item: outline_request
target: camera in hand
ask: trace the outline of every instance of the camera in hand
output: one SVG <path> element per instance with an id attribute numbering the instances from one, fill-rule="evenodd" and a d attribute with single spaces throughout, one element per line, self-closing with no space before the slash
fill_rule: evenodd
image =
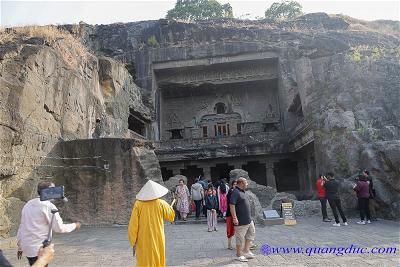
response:
<path id="1" fill-rule="evenodd" d="M 64 192 L 64 186 L 60 186 L 56 187 L 49 187 L 41 190 L 40 193 L 40 201 L 43 201 L 57 199 L 65 199 Z"/>

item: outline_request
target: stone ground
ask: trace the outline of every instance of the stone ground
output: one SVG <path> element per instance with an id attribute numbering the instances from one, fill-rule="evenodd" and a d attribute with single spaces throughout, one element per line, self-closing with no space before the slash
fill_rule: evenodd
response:
<path id="1" fill-rule="evenodd" d="M 259 251 L 255 251 L 257 257 L 246 263 L 240 263 L 234 260 L 234 255 L 232 251 L 226 249 L 225 225 L 221 224 L 218 232 L 207 233 L 206 225 L 196 224 L 174 225 L 167 224 L 165 228 L 166 236 L 167 266 L 323 266 L 400 266 L 400 222 L 381 220 L 365 226 L 355 224 L 356 219 L 350 219 L 349 226 L 335 228 L 329 223 L 323 223 L 316 217 L 298 219 L 297 226 L 256 226 L 257 235 L 255 243 L 261 247 L 264 243 L 271 246 L 306 247 L 347 247 L 353 244 L 359 247 L 397 247 L 397 254 L 355 254 L 339 256 L 328 254 L 313 255 L 309 256 L 300 254 L 285 254 L 264 256 Z M 56 252 L 55 258 L 51 266 L 135 266 L 127 238 L 127 227 L 119 227 L 91 228 L 82 228 L 80 232 L 60 235 L 56 235 L 54 239 Z M 27 266 L 26 261 L 16 261 L 15 250 L 8 249 L 3 252 L 14 266 Z"/>

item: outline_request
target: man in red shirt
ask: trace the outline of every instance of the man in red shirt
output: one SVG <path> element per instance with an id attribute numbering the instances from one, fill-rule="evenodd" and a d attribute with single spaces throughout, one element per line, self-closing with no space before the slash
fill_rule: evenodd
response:
<path id="1" fill-rule="evenodd" d="M 323 217 L 323 221 L 326 222 L 331 222 L 331 220 L 327 215 L 327 203 L 326 192 L 324 186 L 323 186 L 326 180 L 326 178 L 320 174 L 317 180 L 316 184 L 318 195 L 318 197 L 321 203 L 321 209 Z"/>

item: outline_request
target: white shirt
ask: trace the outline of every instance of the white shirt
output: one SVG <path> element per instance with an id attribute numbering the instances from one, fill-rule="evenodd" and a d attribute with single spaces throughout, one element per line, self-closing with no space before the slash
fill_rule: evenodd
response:
<path id="1" fill-rule="evenodd" d="M 27 202 L 22 209 L 21 222 L 19 227 L 17 236 L 19 249 L 23 251 L 24 255 L 28 257 L 36 257 L 43 241 L 47 238 L 48 231 L 52 216 L 51 209 L 57 209 L 55 205 L 49 201 L 40 201 L 39 197 L 38 197 Z M 59 233 L 72 232 L 76 227 L 76 223 L 68 224 L 64 224 L 59 214 L 60 213 L 55 213 L 52 230 Z"/>

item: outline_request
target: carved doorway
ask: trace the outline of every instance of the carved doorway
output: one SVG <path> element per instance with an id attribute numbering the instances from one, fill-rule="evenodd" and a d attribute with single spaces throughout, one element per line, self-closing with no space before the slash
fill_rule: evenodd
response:
<path id="1" fill-rule="evenodd" d="M 234 169 L 234 166 L 231 166 L 226 163 L 221 163 L 223 164 L 216 164 L 216 167 L 211 167 L 211 174 L 212 182 L 214 183 L 219 180 L 224 178 L 228 180 L 229 180 L 229 172 Z"/>
<path id="2" fill-rule="evenodd" d="M 298 166 L 297 162 L 292 161 L 288 159 L 283 159 L 278 162 L 274 163 L 274 172 L 276 179 L 277 191 L 279 192 L 290 191 L 296 191 L 300 190 L 300 187 L 298 171 Z"/>
<path id="3" fill-rule="evenodd" d="M 191 165 L 193 166 L 188 166 L 184 169 L 181 169 L 180 171 L 181 175 L 182 175 L 186 176 L 188 180 L 187 185 L 190 190 L 191 185 L 195 183 L 195 179 L 200 176 L 198 175 L 204 176 L 203 169 L 201 168 L 199 168 L 195 165 Z"/>
<path id="4" fill-rule="evenodd" d="M 230 134 L 230 125 L 226 123 L 217 123 L 214 127 L 215 136 L 218 137 L 229 136 Z"/>
<path id="5" fill-rule="evenodd" d="M 250 161 L 246 163 L 248 164 L 242 166 L 244 170 L 248 172 L 249 176 L 249 178 L 259 184 L 267 186 L 266 171 L 266 165 L 265 163 L 261 163 L 257 161 Z"/>

